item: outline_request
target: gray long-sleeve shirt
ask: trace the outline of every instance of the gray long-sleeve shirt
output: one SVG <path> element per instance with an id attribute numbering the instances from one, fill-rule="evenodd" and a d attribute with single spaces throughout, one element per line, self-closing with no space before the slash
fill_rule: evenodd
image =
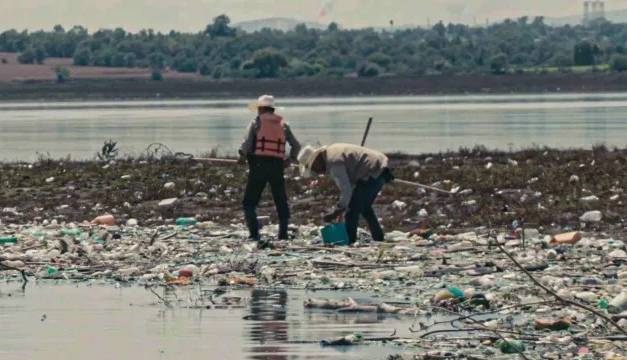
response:
<path id="1" fill-rule="evenodd" d="M 246 132 L 246 135 L 240 147 L 239 152 L 242 156 L 243 155 L 253 154 L 255 148 L 256 134 L 259 127 L 258 118 L 255 118 L 249 125 Z M 299 153 L 301 149 L 301 145 L 297 139 L 294 135 L 289 125 L 284 122 L 284 126 L 286 141 L 290 146 L 289 160 L 296 162 Z"/>
<path id="2" fill-rule="evenodd" d="M 359 180 L 365 180 L 379 177 L 388 165 L 388 158 L 383 153 L 366 148 L 350 144 L 334 144 L 327 147 L 325 152 L 327 172 L 333 179 L 341 192 L 340 200 L 337 205 L 338 209 L 347 209 L 350 203 L 354 188 Z"/>

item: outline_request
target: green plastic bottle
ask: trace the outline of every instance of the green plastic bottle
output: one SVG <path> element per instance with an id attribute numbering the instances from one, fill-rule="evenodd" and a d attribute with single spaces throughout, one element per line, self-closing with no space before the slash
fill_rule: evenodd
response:
<path id="1" fill-rule="evenodd" d="M 46 233 L 46 232 L 39 230 L 34 230 L 31 232 L 31 236 L 38 238 L 45 238 L 47 234 Z"/>
<path id="2" fill-rule="evenodd" d="M 455 298 L 460 299 L 464 299 L 465 297 L 464 291 L 460 289 L 460 288 L 452 286 L 447 286 L 447 289 Z"/>
<path id="3" fill-rule="evenodd" d="M 192 217 L 181 217 L 176 220 L 176 225 L 183 226 L 191 226 L 197 224 L 198 220 Z"/>
<path id="4" fill-rule="evenodd" d="M 13 244 L 17 243 L 18 238 L 14 235 L 10 235 L 8 236 L 0 236 L 0 244 Z"/>
<path id="5" fill-rule="evenodd" d="M 525 351 L 525 346 L 523 342 L 522 341 L 509 339 L 505 340 L 505 341 L 501 339 L 502 340 L 497 340 L 496 345 L 501 351 L 502 353 L 507 354 L 512 354 L 521 353 Z"/>
<path id="6" fill-rule="evenodd" d="M 47 266 L 46 269 L 47 274 L 50 275 L 56 274 L 58 271 L 59 270 L 55 267 L 51 266 Z"/>
<path id="7" fill-rule="evenodd" d="M 63 235 L 70 236 L 80 236 L 82 232 L 81 231 L 80 229 L 76 228 L 65 228 L 61 230 L 61 234 Z"/>
<path id="8" fill-rule="evenodd" d="M 607 299 L 603 298 L 602 298 L 598 301 L 597 305 L 599 308 L 604 309 L 608 309 L 609 305 L 609 301 Z"/>

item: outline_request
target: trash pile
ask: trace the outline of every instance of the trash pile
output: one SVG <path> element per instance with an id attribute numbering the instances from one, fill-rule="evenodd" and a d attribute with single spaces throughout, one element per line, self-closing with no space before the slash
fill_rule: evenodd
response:
<path id="1" fill-rule="evenodd" d="M 497 152 L 478 147 L 448 153 L 417 155 L 389 155 L 396 178 L 414 181 L 445 192 L 432 191 L 401 183 L 394 183 L 384 188 L 375 206 L 385 228 L 406 232 L 422 226 L 427 230 L 443 227 L 447 229 L 462 229 L 480 226 L 509 226 L 515 219 L 525 226 L 552 233 L 569 230 L 604 231 L 616 236 L 626 233 L 624 195 L 627 184 L 627 149 L 563 150 L 537 148 L 511 152 Z M 120 224 L 134 218 L 145 227 L 172 223 L 176 218 L 192 216 L 201 221 L 210 221 L 227 226 L 244 218 L 241 203 L 246 180 L 246 167 L 227 163 L 206 163 L 166 156 L 156 157 L 152 155 L 102 161 L 76 161 L 43 159 L 34 163 L 0 163 L 0 219 L 5 223 L 25 224 L 29 222 L 55 219 L 59 222 L 78 222 L 108 213 L 114 215 Z M 294 168 L 287 170 L 286 181 L 293 222 L 299 225 L 315 222 L 337 202 L 337 187 L 329 177 L 312 180 L 302 179 Z M 259 214 L 276 216 L 270 194 L 266 191 L 259 208 Z"/>
<path id="2" fill-rule="evenodd" d="M 569 232 L 545 234 L 539 229 L 523 228 L 496 230 L 481 227 L 455 231 L 440 229 L 388 233 L 386 243 L 367 242 L 367 231 L 360 230 L 361 242 L 351 247 L 334 247 L 323 244 L 318 225 L 293 226 L 290 231 L 294 239 L 290 241 L 273 241 L 271 249 L 259 250 L 254 242 L 248 241 L 245 226 L 239 223 L 228 225 L 179 217 L 173 224 L 143 227 L 135 218 L 118 225 L 113 215 L 103 214 L 90 222 L 63 223 L 56 220 L 0 225 L 0 279 L 15 281 L 21 279 L 65 279 L 75 281 L 99 279 L 151 286 L 177 287 L 198 284 L 214 288 L 264 287 L 312 290 L 312 295 L 303 305 L 306 311 L 353 312 L 373 312 L 386 316 L 406 317 L 411 325 L 409 334 L 367 339 L 357 334 L 348 334 L 341 339 L 320 339 L 324 346 L 346 346 L 382 342 L 398 343 L 400 352 L 422 359 L 460 358 L 473 355 L 479 358 L 512 353 L 529 358 L 582 358 L 625 359 L 627 334 L 627 255 L 624 241 L 599 232 Z M 342 295 L 343 290 L 370 294 L 387 300 L 376 303 L 361 303 Z M 336 299 L 322 299 L 315 296 L 315 290 L 338 290 Z M 274 238 L 275 226 L 265 226 L 263 237 Z"/>

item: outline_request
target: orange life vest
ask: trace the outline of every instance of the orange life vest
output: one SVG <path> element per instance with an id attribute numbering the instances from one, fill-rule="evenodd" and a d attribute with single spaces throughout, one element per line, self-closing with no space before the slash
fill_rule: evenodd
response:
<path id="1" fill-rule="evenodd" d="M 264 113 L 259 116 L 258 126 L 256 134 L 255 155 L 262 156 L 267 156 L 285 159 L 286 142 L 286 138 L 283 120 L 281 116 L 271 113 Z"/>

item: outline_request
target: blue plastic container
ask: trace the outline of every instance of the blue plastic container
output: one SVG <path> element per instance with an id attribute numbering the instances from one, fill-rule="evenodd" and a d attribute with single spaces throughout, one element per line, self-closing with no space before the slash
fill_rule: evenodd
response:
<path id="1" fill-rule="evenodd" d="M 322 236 L 324 244 L 335 245 L 349 245 L 350 243 L 345 223 L 327 224 L 321 231 Z"/>

